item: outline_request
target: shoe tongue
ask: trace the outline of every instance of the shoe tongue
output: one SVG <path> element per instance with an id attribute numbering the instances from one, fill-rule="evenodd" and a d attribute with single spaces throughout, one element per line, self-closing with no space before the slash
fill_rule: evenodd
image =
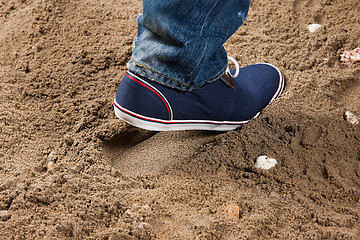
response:
<path id="1" fill-rule="evenodd" d="M 233 88 L 235 88 L 234 81 L 230 74 L 227 72 L 225 72 L 220 78 L 229 86 Z"/>

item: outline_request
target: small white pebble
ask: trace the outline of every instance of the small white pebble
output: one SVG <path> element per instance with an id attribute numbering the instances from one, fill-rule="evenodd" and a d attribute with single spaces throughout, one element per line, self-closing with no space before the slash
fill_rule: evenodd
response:
<path id="1" fill-rule="evenodd" d="M 151 210 L 151 207 L 147 204 L 146 203 L 143 207 L 144 210 Z"/>
<path id="2" fill-rule="evenodd" d="M 149 224 L 145 222 L 136 222 L 134 223 L 138 226 L 135 226 L 140 229 L 144 228 L 144 226 L 148 226 Z"/>
<path id="3" fill-rule="evenodd" d="M 277 162 L 274 158 L 270 158 L 267 156 L 259 156 L 256 161 L 255 166 L 256 168 L 260 168 L 266 170 L 267 170 L 273 167 L 277 164 Z"/>
<path id="4" fill-rule="evenodd" d="M 359 124 L 359 120 L 358 117 L 351 112 L 350 111 L 346 111 L 345 114 L 345 118 L 349 123 L 354 124 Z"/>
<path id="5" fill-rule="evenodd" d="M 133 210 L 128 209 L 125 211 L 125 215 L 126 214 L 130 216 L 134 216 L 135 214 L 135 212 L 131 211 Z"/>
<path id="6" fill-rule="evenodd" d="M 47 167 L 48 171 L 49 171 L 53 170 L 55 166 L 54 162 L 50 161 L 52 162 L 48 162 Z"/>
<path id="7" fill-rule="evenodd" d="M 47 163 L 47 168 L 50 172 L 53 168 L 54 170 L 55 164 L 55 159 L 54 154 L 52 151 L 48 156 L 47 161 L 46 159 Z"/>
<path id="8" fill-rule="evenodd" d="M 323 26 L 319 24 L 310 24 L 309 23 L 308 28 L 310 32 L 314 32 Z"/>

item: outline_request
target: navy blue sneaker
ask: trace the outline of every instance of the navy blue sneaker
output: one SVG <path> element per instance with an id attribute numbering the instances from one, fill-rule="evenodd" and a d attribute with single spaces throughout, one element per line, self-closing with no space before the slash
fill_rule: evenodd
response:
<path id="1" fill-rule="evenodd" d="M 217 80 L 201 87 L 188 92 L 180 91 L 154 82 L 138 76 L 131 72 L 127 72 L 121 82 L 114 101 L 114 107 L 116 116 L 128 123 L 137 127 L 149 130 L 160 131 L 187 130 L 206 130 L 225 131 L 232 130 L 258 116 L 263 109 L 278 97 L 282 93 L 284 86 L 284 79 L 282 74 L 275 66 L 265 63 L 259 63 L 242 68 L 230 71 Z"/>

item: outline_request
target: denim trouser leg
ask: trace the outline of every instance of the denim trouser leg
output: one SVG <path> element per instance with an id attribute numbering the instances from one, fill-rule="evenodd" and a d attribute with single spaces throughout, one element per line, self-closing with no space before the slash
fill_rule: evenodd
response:
<path id="1" fill-rule="evenodd" d="M 225 72 L 227 65 L 227 54 L 223 45 L 230 37 L 242 24 L 245 20 L 249 6 L 249 0 L 143 0 L 143 12 L 138 18 L 138 34 L 135 41 L 132 57 L 128 64 L 129 69 L 139 75 L 151 80 L 170 87 L 185 91 L 190 90 L 217 79 Z"/>

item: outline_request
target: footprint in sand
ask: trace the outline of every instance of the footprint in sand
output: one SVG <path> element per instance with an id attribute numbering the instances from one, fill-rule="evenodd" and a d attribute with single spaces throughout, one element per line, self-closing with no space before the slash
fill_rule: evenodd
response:
<path id="1" fill-rule="evenodd" d="M 219 132 L 196 131 L 155 132 L 139 129 L 134 127 L 130 127 L 125 131 L 115 136 L 104 143 L 103 150 L 104 156 L 113 167 L 120 170 L 124 176 L 155 176 L 165 172 L 170 168 L 181 162 L 185 159 L 192 156 L 200 147 L 209 142 L 213 141 Z"/>

